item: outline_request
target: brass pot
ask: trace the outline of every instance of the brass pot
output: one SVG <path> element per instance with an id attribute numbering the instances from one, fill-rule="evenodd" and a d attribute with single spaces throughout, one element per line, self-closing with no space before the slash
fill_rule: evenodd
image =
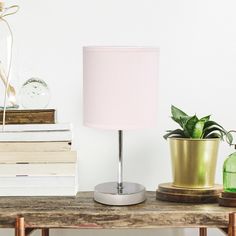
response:
<path id="1" fill-rule="evenodd" d="M 196 139 L 174 138 L 169 138 L 170 147 L 172 163 L 173 185 L 177 187 L 188 188 L 210 188 L 214 186 L 215 173 L 220 139 Z"/>

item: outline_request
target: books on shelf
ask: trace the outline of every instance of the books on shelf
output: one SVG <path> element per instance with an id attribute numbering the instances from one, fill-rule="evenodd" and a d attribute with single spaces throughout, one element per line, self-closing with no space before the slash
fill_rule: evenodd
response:
<path id="1" fill-rule="evenodd" d="M 59 141 L 72 141 L 72 131 L 70 130 L 60 131 L 54 130 L 56 131 L 24 131 L 18 132 L 20 131 L 14 131 L 0 132 L 0 142 L 38 142 L 42 141 L 46 142 Z"/>
<path id="2" fill-rule="evenodd" d="M 71 145 L 72 145 L 71 141 L 53 141 L 47 142 L 43 141 L 37 142 L 19 142 L 13 141 L 15 142 L 9 141 L 11 142 L 0 142 L 0 152 L 34 152 L 35 152 L 37 156 L 37 152 L 66 152 L 71 150 Z"/>
<path id="3" fill-rule="evenodd" d="M 76 176 L 65 176 L 67 177 L 61 176 L 18 176 L 16 177 L 0 177 L 0 196 L 75 196 L 78 190 L 77 185 Z"/>
<path id="4" fill-rule="evenodd" d="M 56 113 L 55 109 L 19 109 L 15 110 L 7 110 L 6 113 L 6 118 L 5 120 L 6 124 L 52 124 L 56 123 Z M 2 124 L 3 114 L 3 110 L 0 110 L 0 124 Z"/>
<path id="5" fill-rule="evenodd" d="M 39 141 L 49 142 L 58 141 L 56 142 L 63 141 L 72 141 L 72 131 L 71 124 L 42 124 L 34 125 L 30 124 L 32 125 L 6 125 L 3 130 L 0 134 L 0 142 L 41 142 Z M 1 126 L 0 126 L 1 129 L 3 127 Z"/>
<path id="6" fill-rule="evenodd" d="M 57 151 L 53 152 L 43 152 L 39 151 L 41 152 L 0 152 L 0 164 L 20 164 L 31 163 L 35 164 L 44 163 L 75 163 L 77 159 L 77 155 L 76 151 L 60 152 Z M 1 176 L 1 172 L 0 170 L 0 174 Z"/>
<path id="7" fill-rule="evenodd" d="M 0 196 L 76 196 L 77 190 L 78 189 L 73 186 L 74 187 L 46 187 L 40 186 L 42 187 L 13 187 L 15 188 L 10 187 L 2 188 L 0 186 Z"/>
<path id="8" fill-rule="evenodd" d="M 47 131 L 65 131 L 72 130 L 72 125 L 69 123 L 60 123 L 56 124 L 26 124 L 18 125 L 14 124 L 10 125 L 5 125 L 4 130 L 4 132 L 27 132 L 42 131 L 46 132 Z M 0 129 L 1 131 L 3 127 L 4 126 L 0 125 Z"/>
<path id="9" fill-rule="evenodd" d="M 76 167 L 75 163 L 58 163 L 30 164 L 26 163 L 28 164 L 0 164 L 0 175 L 1 177 L 8 176 L 70 176 L 75 174 L 75 167 Z"/>
<path id="10" fill-rule="evenodd" d="M 40 187 L 44 186 L 45 188 L 56 187 L 71 187 L 75 186 L 76 183 L 75 176 L 65 176 L 67 177 L 61 176 L 23 176 L 11 177 L 7 176 L 9 177 L 0 177 L 0 188 L 21 187 L 19 188 L 26 187 Z"/>
<path id="11" fill-rule="evenodd" d="M 0 196 L 75 196 L 78 190 L 77 185 L 77 171 L 76 173 L 77 166 L 77 162 L 75 161 L 72 163 L 65 162 L 55 163 L 38 163 L 4 164 L 0 164 Z M 77 154 L 74 152 L 74 156 Z"/>
<path id="12" fill-rule="evenodd" d="M 77 152 L 71 150 L 72 141 L 73 137 L 71 124 L 53 124 L 53 122 L 46 124 L 34 124 L 34 120 L 32 123 L 17 124 L 5 125 L 3 132 L 0 132 L 0 196 L 75 196 L 77 192 Z M 3 128 L 0 124 L 0 131 Z"/>

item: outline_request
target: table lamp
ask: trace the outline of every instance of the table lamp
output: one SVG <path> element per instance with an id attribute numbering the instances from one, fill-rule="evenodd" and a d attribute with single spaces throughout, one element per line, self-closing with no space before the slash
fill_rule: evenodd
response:
<path id="1" fill-rule="evenodd" d="M 145 188 L 141 185 L 137 183 L 123 182 L 123 131 L 137 129 L 153 127 L 156 123 L 157 93 L 158 68 L 159 62 L 159 49 L 147 47 L 102 47 L 84 47 L 83 52 L 83 80 L 84 125 L 90 127 L 94 128 L 114 130 L 118 131 L 119 151 L 118 174 L 118 178 L 117 182 L 110 182 L 97 185 L 94 192 L 94 200 L 100 203 L 108 205 L 130 205 L 137 204 L 145 200 Z"/>

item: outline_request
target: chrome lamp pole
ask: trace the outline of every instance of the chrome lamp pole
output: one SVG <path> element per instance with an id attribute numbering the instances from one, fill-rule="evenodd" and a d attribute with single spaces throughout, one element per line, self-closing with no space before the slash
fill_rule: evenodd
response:
<path id="1" fill-rule="evenodd" d="M 118 170 L 118 178 L 117 182 L 109 182 L 100 184 L 96 186 L 95 185 L 94 196 L 94 200 L 100 203 L 107 205 L 132 205 L 137 204 L 143 202 L 146 198 L 145 193 L 145 189 L 142 185 L 137 183 L 123 182 L 123 131 L 119 129 L 118 134 L 119 153 Z"/>

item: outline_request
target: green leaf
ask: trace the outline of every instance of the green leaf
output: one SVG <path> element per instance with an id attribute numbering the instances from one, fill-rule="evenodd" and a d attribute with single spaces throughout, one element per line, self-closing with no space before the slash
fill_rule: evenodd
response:
<path id="1" fill-rule="evenodd" d="M 180 120 L 175 118 L 175 117 L 172 116 L 171 119 L 172 117 L 172 121 L 173 120 L 179 124 L 181 126 Z"/>
<path id="2" fill-rule="evenodd" d="M 201 119 L 201 120 L 198 121 L 195 125 L 194 130 L 193 128 L 192 138 L 201 138 L 203 133 L 203 129 L 204 127 L 205 121 Z"/>
<path id="3" fill-rule="evenodd" d="M 231 145 L 232 145 L 233 141 L 233 137 L 231 133 L 229 132 L 227 132 L 226 135 L 226 142 Z"/>
<path id="4" fill-rule="evenodd" d="M 171 108 L 171 113 L 173 117 L 172 119 L 179 123 L 180 119 L 180 117 L 187 116 L 188 116 L 187 114 L 178 108 L 172 105 Z"/>
<path id="5" fill-rule="evenodd" d="M 167 131 L 168 133 L 166 135 L 162 136 L 166 139 L 169 137 L 176 137 L 185 138 L 185 136 L 183 130 L 179 129 L 178 129 L 171 131 Z"/>
<path id="6" fill-rule="evenodd" d="M 210 120 L 206 122 L 205 121 L 204 129 L 205 129 L 212 126 L 217 126 L 224 130 L 224 128 L 220 125 L 214 121 L 210 121 Z"/>
<path id="7" fill-rule="evenodd" d="M 192 116 L 189 116 L 184 112 L 178 108 L 172 105 L 171 108 L 172 119 L 180 125 L 182 129 L 177 129 L 173 131 L 167 131 L 167 134 L 163 136 L 166 140 L 169 137 L 191 138 L 201 138 L 199 139 L 208 138 L 219 138 L 224 139 L 222 138 L 226 137 L 226 141 L 231 145 L 233 142 L 233 137 L 231 133 L 226 131 L 223 127 L 214 121 L 210 121 L 210 115 L 202 117 L 201 119 L 198 119 L 196 115 Z"/>
<path id="8" fill-rule="evenodd" d="M 204 130 L 202 137 L 204 138 L 208 138 L 209 135 L 214 132 L 214 133 L 218 131 L 219 133 L 220 131 L 221 137 L 222 139 L 225 133 L 226 134 L 224 130 L 221 128 L 216 126 L 212 126 Z"/>
<path id="9" fill-rule="evenodd" d="M 208 115 L 208 116 L 203 117 L 199 120 L 206 122 L 210 120 L 210 116 L 212 115 Z"/>
<path id="10" fill-rule="evenodd" d="M 205 138 L 222 138 L 220 134 L 216 133 L 212 133 L 210 134 Z"/>
<path id="11" fill-rule="evenodd" d="M 184 127 L 184 131 L 185 135 L 188 135 L 189 137 L 193 137 L 192 136 L 194 129 L 195 126 L 198 121 L 199 121 L 196 115 L 195 115 L 191 117 L 190 118 L 186 123 L 186 125 Z"/>
<path id="12" fill-rule="evenodd" d="M 181 128 L 182 127 L 183 129 L 186 125 L 188 121 L 188 120 L 192 118 L 192 116 L 184 116 L 180 117 Z"/>

